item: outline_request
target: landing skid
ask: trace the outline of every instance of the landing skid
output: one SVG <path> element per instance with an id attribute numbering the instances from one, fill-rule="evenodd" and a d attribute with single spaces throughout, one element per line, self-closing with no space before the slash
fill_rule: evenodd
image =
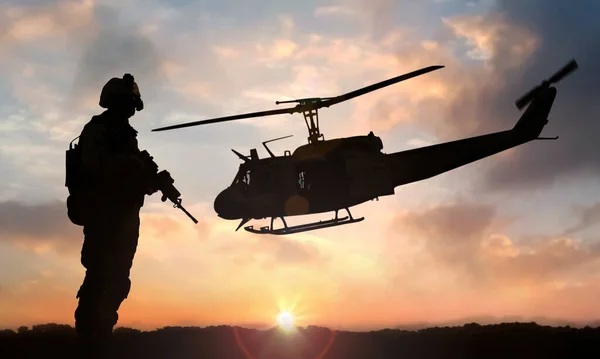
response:
<path id="1" fill-rule="evenodd" d="M 253 225 L 251 225 L 243 228 L 250 233 L 260 234 L 285 235 L 304 232 L 325 228 L 343 225 L 360 222 L 364 220 L 364 217 L 357 218 L 353 218 L 348 208 L 345 209 L 349 215 L 338 219 L 338 211 L 335 212 L 335 218 L 328 220 L 293 226 L 288 226 L 284 217 L 280 217 L 284 223 L 284 228 L 274 229 L 273 224 L 275 217 L 271 217 L 271 226 L 264 226 L 259 229 L 255 229 Z"/>

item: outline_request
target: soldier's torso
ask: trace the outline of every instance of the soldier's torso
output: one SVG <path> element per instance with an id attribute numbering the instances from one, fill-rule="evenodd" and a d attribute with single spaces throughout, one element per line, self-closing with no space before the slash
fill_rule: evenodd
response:
<path id="1" fill-rule="evenodd" d="M 115 156 L 125 154 L 131 154 L 139 152 L 137 137 L 137 132 L 133 127 L 129 125 L 128 121 L 123 121 L 117 123 L 110 118 L 110 114 L 105 113 L 93 117 L 89 124 L 99 127 L 98 128 L 102 133 L 103 144 L 108 149 L 110 154 Z"/>
<path id="2" fill-rule="evenodd" d="M 107 151 L 109 156 L 115 158 L 122 155 L 134 154 L 139 152 L 137 137 L 137 131 L 125 120 L 116 121 L 108 111 L 105 112 L 92 118 L 88 125 L 94 126 L 94 131 L 98 131 L 99 135 L 100 141 L 97 145 L 101 146 Z M 137 188 L 130 188 L 123 184 L 128 181 L 116 181 L 121 184 L 111 188 L 102 185 L 98 186 L 94 186 L 96 190 L 107 201 L 114 202 L 128 203 L 143 206 L 144 202 L 144 190 Z M 93 178 L 90 182 L 95 182 Z"/>

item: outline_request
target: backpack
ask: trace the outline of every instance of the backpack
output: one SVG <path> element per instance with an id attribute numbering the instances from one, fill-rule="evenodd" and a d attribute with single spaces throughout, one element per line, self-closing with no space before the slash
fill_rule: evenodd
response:
<path id="1" fill-rule="evenodd" d="M 69 194 L 66 201 L 67 211 L 67 216 L 72 223 L 79 226 L 83 226 L 85 223 L 85 207 L 86 209 L 83 193 L 83 181 L 81 147 L 77 144 L 72 143 L 80 137 L 78 136 L 69 143 L 69 148 L 66 152 L 65 163 L 66 168 L 65 179 L 65 185 L 67 188 Z"/>
<path id="2" fill-rule="evenodd" d="M 66 201 L 67 215 L 70 221 L 74 224 L 80 226 L 84 226 L 92 206 L 89 202 L 89 197 L 86 193 L 85 188 L 85 181 L 82 162 L 82 150 L 78 143 L 73 144 L 81 135 L 73 139 L 69 144 L 69 148 L 66 152 L 65 161 L 65 187 L 67 187 L 69 194 Z M 94 116 L 89 123 L 99 123 L 101 116 Z"/>

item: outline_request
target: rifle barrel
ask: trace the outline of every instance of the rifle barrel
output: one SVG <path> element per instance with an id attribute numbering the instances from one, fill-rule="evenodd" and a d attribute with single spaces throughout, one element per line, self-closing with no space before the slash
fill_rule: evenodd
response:
<path id="1" fill-rule="evenodd" d="M 181 209 L 196 225 L 198 222 L 181 204 L 177 204 L 177 208 Z"/>

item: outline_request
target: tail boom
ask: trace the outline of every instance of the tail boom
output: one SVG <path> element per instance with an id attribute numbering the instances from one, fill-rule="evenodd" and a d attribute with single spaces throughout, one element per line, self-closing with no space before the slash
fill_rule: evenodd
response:
<path id="1" fill-rule="evenodd" d="M 387 155 L 389 164 L 391 170 L 394 187 L 413 182 L 427 179 L 520 145 L 539 138 L 540 133 L 548 122 L 547 118 L 550 112 L 557 94 L 556 88 L 548 87 L 540 90 L 512 129 L 504 131 L 453 141 L 391 154 Z"/>
<path id="2" fill-rule="evenodd" d="M 535 139 L 530 137 L 525 137 L 513 130 L 507 130 L 490 134 L 468 138 L 450 142 L 389 154 L 387 156 L 391 172 L 394 187 L 427 179 L 490 156 Z"/>

